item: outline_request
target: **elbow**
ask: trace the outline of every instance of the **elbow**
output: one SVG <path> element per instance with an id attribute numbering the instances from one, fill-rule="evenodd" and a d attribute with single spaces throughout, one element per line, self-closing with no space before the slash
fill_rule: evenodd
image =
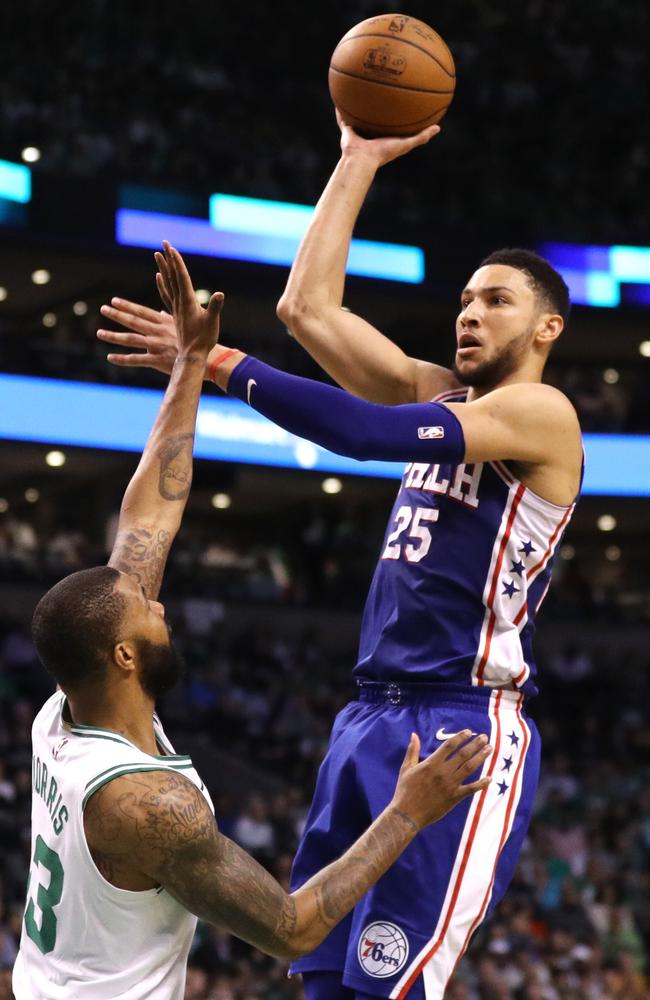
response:
<path id="1" fill-rule="evenodd" d="M 278 303 L 276 308 L 275 313 L 282 324 L 283 322 L 291 334 L 291 328 L 300 312 L 296 298 L 285 293 Z"/>
<path id="2" fill-rule="evenodd" d="M 306 305 L 296 296 L 285 292 L 278 302 L 276 309 L 277 318 L 284 324 L 289 334 L 293 335 L 294 328 L 298 327 L 301 319 L 304 315 L 306 310 Z"/>
<path id="3" fill-rule="evenodd" d="M 312 297 L 308 297 L 301 293 L 285 292 L 278 302 L 276 309 L 277 318 L 285 325 L 289 334 L 299 339 L 303 335 L 308 338 L 310 333 L 321 325 L 327 312 L 327 303 Z"/>

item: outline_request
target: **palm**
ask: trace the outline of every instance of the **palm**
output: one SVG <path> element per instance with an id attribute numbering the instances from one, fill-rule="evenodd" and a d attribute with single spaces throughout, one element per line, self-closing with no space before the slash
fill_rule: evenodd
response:
<path id="1" fill-rule="evenodd" d="M 417 146 L 425 144 L 440 131 L 439 126 L 435 125 L 430 126 L 414 136 L 404 137 L 381 137 L 369 139 L 365 139 L 353 130 L 343 119 L 338 109 L 336 115 L 341 132 L 341 150 L 345 153 L 360 154 L 369 156 L 376 162 L 377 166 L 381 166 L 405 154 Z"/>

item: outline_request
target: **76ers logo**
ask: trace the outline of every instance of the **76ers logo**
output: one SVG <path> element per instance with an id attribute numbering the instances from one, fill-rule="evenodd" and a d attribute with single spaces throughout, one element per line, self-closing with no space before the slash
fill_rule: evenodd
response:
<path id="1" fill-rule="evenodd" d="M 381 978 L 393 976 L 405 965 L 409 952 L 409 944 L 404 934 L 399 927 L 389 922 L 382 921 L 373 923 L 367 926 L 360 936 L 358 948 L 358 960 L 365 972 L 371 976 Z"/>

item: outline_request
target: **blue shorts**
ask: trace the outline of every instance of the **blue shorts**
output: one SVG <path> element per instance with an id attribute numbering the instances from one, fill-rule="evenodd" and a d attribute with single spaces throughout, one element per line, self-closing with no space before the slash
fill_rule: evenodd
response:
<path id="1" fill-rule="evenodd" d="M 493 780 L 486 790 L 458 804 L 444 819 L 422 831 L 392 867 L 313 953 L 292 963 L 291 972 L 340 971 L 345 986 L 360 993 L 380 997 L 441 1000 L 447 984 L 478 925 L 503 896 L 512 877 L 530 818 L 539 772 L 540 740 L 536 727 L 524 712 L 521 693 L 450 685 L 390 685 L 362 682 L 359 701 L 350 703 L 336 718 L 328 750 L 319 772 L 314 797 L 293 867 L 292 889 L 298 888 L 320 869 L 341 855 L 390 802 L 411 731 L 420 735 L 423 757 L 437 748 L 445 736 L 466 728 L 488 735 L 494 751 L 482 768 Z"/>

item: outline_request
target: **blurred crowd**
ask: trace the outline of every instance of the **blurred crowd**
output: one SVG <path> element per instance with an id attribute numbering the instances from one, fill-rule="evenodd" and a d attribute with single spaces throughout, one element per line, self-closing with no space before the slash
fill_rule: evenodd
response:
<path id="1" fill-rule="evenodd" d="M 650 942 L 650 727 L 645 709 L 650 693 L 647 644 L 629 640 L 616 629 L 597 649 L 577 639 L 542 656 L 543 693 L 531 709 L 543 734 L 544 762 L 533 824 L 512 886 L 504 901 L 475 938 L 448 992 L 448 1000 L 649 1000 L 647 959 Z M 200 602 L 184 600 L 172 607 L 173 636 L 188 666 L 181 688 L 161 702 L 161 715 L 177 749 L 191 752 L 212 792 L 221 829 L 248 850 L 287 887 L 291 863 L 333 716 L 355 692 L 349 675 L 355 649 L 333 649 L 331 633 L 304 628 L 288 633 L 250 618 L 244 627 L 231 624 L 223 610 L 211 622 Z M 52 686 L 36 660 L 26 621 L 1 616 L 0 625 L 0 967 L 7 972 L 14 959 L 21 921 L 29 851 L 30 779 L 30 723 Z M 286 965 L 265 957 L 222 932 L 201 923 L 191 951 L 186 1000 L 301 1000 L 300 981 L 286 979 Z"/>
<path id="2" fill-rule="evenodd" d="M 245 9 L 211 7 L 199 0 L 186 0 L 181 18 L 176 4 L 70 0 L 64 19 L 38 0 L 0 7 L 0 36 L 5 40 L 0 97 L 0 155 L 16 160 L 25 145 L 37 146 L 43 155 L 35 170 L 83 177 L 100 176 L 306 202 L 316 199 L 336 155 L 337 135 L 326 82 L 329 57 L 340 37 L 356 22 L 383 10 L 370 0 L 318 1 L 306 17 L 287 0 L 271 4 L 250 0 Z M 413 156 L 406 172 L 396 165 L 373 195 L 368 208 L 369 225 L 386 214 L 408 232 L 459 231 L 493 239 L 512 230 L 538 238 L 630 243 L 647 234 L 641 205 L 649 155 L 643 127 L 648 68 L 644 42 L 650 15 L 642 0 L 621 4 L 613 0 L 529 0 L 516 6 L 468 0 L 433 10 L 424 0 L 412 0 L 408 13 L 432 23 L 449 43 L 457 64 L 458 91 L 433 159 Z"/>

